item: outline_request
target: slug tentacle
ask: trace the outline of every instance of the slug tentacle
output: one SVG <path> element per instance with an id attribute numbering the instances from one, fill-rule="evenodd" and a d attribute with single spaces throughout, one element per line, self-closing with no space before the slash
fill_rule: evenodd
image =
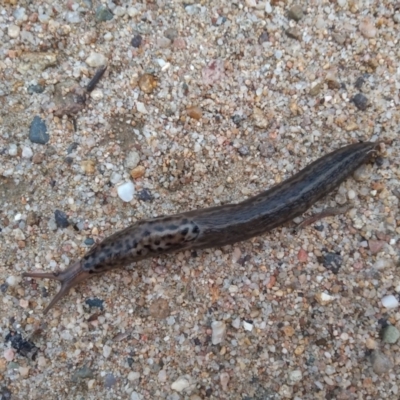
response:
<path id="1" fill-rule="evenodd" d="M 90 277 L 143 259 L 179 251 L 219 247 L 248 239 L 265 233 L 301 215 L 312 205 L 337 187 L 362 164 L 368 161 L 378 146 L 377 143 L 366 142 L 349 145 L 336 150 L 318 159 L 290 178 L 266 191 L 237 204 L 231 204 L 186 212 L 170 216 L 160 217 L 138 222 L 106 238 L 90 250 L 81 260 L 59 273 L 48 273 L 38 272 L 26 273 L 22 276 L 33 278 L 46 278 L 61 281 L 61 289 L 45 310 L 45 313 L 76 284 Z"/>
<path id="2" fill-rule="evenodd" d="M 85 271 L 81 268 L 81 261 L 78 261 L 72 265 L 72 266 L 61 272 L 57 272 L 49 273 L 36 271 L 23 273 L 23 277 L 33 278 L 38 279 L 47 279 L 56 280 L 60 282 L 61 286 L 58 293 L 54 297 L 44 311 L 44 315 L 63 297 L 68 293 L 71 288 L 89 277 L 89 272 Z"/>

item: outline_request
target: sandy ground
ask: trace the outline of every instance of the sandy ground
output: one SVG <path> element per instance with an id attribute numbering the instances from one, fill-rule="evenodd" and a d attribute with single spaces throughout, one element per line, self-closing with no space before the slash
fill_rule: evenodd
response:
<path id="1" fill-rule="evenodd" d="M 26 1 L 5 0 L 0 7 L 0 258 L 1 320 L 0 399 L 249 399 L 398 399 L 400 313 L 398 306 L 400 290 L 399 256 L 400 120 L 400 86 L 399 49 L 400 7 L 397 1 L 344 0 L 303 2 L 246 0 L 108 2 L 85 0 Z M 79 285 L 44 317 L 42 311 L 58 288 L 53 282 L 20 278 L 23 271 L 64 269 L 82 256 L 95 242 L 140 219 L 242 200 L 282 181 L 312 161 L 337 148 L 361 140 L 386 141 L 376 162 L 365 166 L 306 214 L 305 218 L 328 207 L 348 206 L 349 212 L 323 219 L 295 233 L 292 226 L 276 229 L 270 234 L 225 248 L 183 253 L 146 260 Z M 84 90 L 102 64 L 109 66 L 93 92 Z M 121 183 L 129 200 L 121 200 Z"/>

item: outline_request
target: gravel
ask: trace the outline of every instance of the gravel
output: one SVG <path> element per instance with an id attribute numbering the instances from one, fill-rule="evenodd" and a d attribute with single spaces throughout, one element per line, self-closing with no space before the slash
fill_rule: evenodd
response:
<path id="1" fill-rule="evenodd" d="M 394 1 L 368 2 L 342 0 L 317 2 L 246 0 L 121 2 L 84 0 L 15 2 L 2 2 L 0 17 L 0 58 L 2 111 L 0 115 L 0 258 L 1 317 L 0 398 L 98 398 L 191 400 L 206 399 L 395 399 L 399 398 L 400 348 L 396 334 L 400 327 L 399 217 L 400 153 L 398 134 L 400 123 L 398 10 Z M 325 218 L 296 232 L 292 223 L 263 236 L 232 246 L 174 254 L 142 261 L 76 285 L 45 317 L 41 312 L 58 290 L 58 282 L 21 278 L 23 271 L 61 271 L 80 259 L 93 244 L 138 220 L 241 201 L 281 182 L 317 158 L 341 146 L 364 140 L 384 141 L 378 161 L 362 167 L 338 189 L 314 205 L 305 218 L 331 207 L 350 206 L 347 213 Z M 54 210 L 62 210 L 70 224 L 57 230 Z M 89 84 L 103 63 L 108 67 L 93 89 Z M 86 301 L 100 299 L 102 307 L 89 307 Z"/>

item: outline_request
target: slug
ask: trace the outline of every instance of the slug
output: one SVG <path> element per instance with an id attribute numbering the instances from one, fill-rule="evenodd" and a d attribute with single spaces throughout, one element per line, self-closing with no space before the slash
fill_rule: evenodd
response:
<path id="1" fill-rule="evenodd" d="M 44 311 L 45 314 L 74 286 L 88 278 L 143 259 L 178 251 L 218 247 L 249 239 L 267 232 L 304 213 L 310 206 L 337 187 L 362 164 L 368 161 L 377 148 L 377 143 L 367 142 L 347 145 L 318 159 L 287 180 L 257 195 L 237 204 L 231 204 L 191 211 L 169 216 L 163 216 L 140 221 L 106 238 L 90 250 L 79 260 L 62 272 L 26 272 L 22 276 L 32 278 L 47 278 L 61 282 L 61 288 Z"/>

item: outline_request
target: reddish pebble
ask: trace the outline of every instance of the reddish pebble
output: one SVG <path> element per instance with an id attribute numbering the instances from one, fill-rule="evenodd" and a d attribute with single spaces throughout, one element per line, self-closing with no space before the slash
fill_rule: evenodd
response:
<path id="1" fill-rule="evenodd" d="M 380 252 L 385 244 L 385 242 L 383 241 L 373 240 L 369 240 L 369 248 L 371 252 L 371 254 L 376 254 Z"/>
<path id="2" fill-rule="evenodd" d="M 308 258 L 308 255 L 304 249 L 300 249 L 298 253 L 298 260 L 301 262 L 307 262 Z"/>
<path id="3" fill-rule="evenodd" d="M 14 359 L 15 353 L 13 349 L 6 349 L 4 352 L 4 358 L 8 361 L 12 361 Z"/>
<path id="4" fill-rule="evenodd" d="M 173 47 L 177 49 L 185 49 L 186 47 L 186 42 L 184 38 L 178 37 L 173 42 Z"/>

